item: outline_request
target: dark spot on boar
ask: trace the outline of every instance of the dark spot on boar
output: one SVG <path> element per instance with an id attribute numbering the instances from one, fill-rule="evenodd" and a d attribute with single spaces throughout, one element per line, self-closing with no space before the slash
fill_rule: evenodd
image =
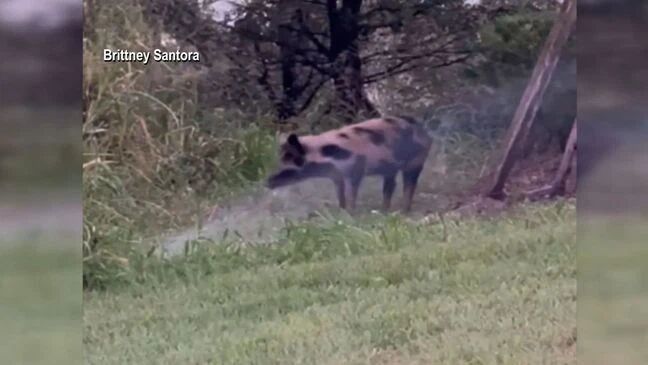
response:
<path id="1" fill-rule="evenodd" d="M 374 174 L 385 176 L 391 176 L 396 174 L 399 168 L 397 164 L 393 162 L 385 160 L 380 160 L 377 165 L 372 168 L 371 173 Z"/>
<path id="2" fill-rule="evenodd" d="M 304 177 L 312 178 L 321 177 L 330 177 L 336 173 L 335 167 L 332 163 L 328 162 L 323 163 L 315 162 L 309 162 L 304 165 L 302 169 L 302 173 Z"/>
<path id="3" fill-rule="evenodd" d="M 338 160 L 349 159 L 352 155 L 351 151 L 348 150 L 333 144 L 328 144 L 321 147 L 321 153 L 323 156 L 332 158 Z"/>
<path id="4" fill-rule="evenodd" d="M 418 124 L 416 118 L 409 116 L 399 116 L 399 118 L 405 121 L 410 124 Z"/>
<path id="5" fill-rule="evenodd" d="M 281 157 L 281 161 L 284 162 L 290 162 L 295 157 L 289 152 L 285 152 Z"/>
<path id="6" fill-rule="evenodd" d="M 304 165 L 305 161 L 304 157 L 302 156 L 296 156 L 293 161 L 295 164 L 296 165 L 300 167 Z"/>
<path id="7" fill-rule="evenodd" d="M 408 161 L 414 158 L 423 151 L 424 147 L 418 143 L 414 139 L 414 133 L 413 128 L 409 127 L 402 131 L 397 140 L 395 144 L 394 153 L 394 157 L 397 161 L 404 162 Z"/>
<path id="8" fill-rule="evenodd" d="M 410 127 L 408 127 L 400 131 L 401 132 L 399 138 L 403 141 L 413 141 L 414 139 L 414 129 Z"/>
<path id="9" fill-rule="evenodd" d="M 307 152 L 305 147 L 299 140 L 298 136 L 294 134 L 292 134 L 288 136 L 287 140 L 287 144 L 293 147 L 299 154 L 303 155 Z"/>
<path id="10" fill-rule="evenodd" d="M 341 138 L 345 139 L 349 139 L 349 136 L 345 133 L 340 133 L 337 135 Z"/>
<path id="11" fill-rule="evenodd" d="M 376 131 L 374 130 L 361 127 L 354 127 L 353 130 L 357 133 L 363 133 L 368 135 L 371 142 L 376 145 L 381 145 L 385 143 L 385 135 L 380 131 Z"/>

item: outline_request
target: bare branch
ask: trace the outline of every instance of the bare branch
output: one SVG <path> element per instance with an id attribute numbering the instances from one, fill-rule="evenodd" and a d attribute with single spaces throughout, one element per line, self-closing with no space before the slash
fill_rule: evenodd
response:
<path id="1" fill-rule="evenodd" d="M 459 42 L 461 39 L 457 34 L 449 35 L 444 42 L 431 49 L 430 46 L 438 39 L 425 40 L 413 45 L 403 45 L 403 50 L 390 50 L 378 51 L 363 57 L 363 64 L 369 64 L 375 59 L 381 56 L 383 61 L 392 61 L 393 63 L 382 70 L 369 75 L 364 78 L 366 84 L 378 81 L 421 67 L 437 68 L 447 66 L 465 61 L 474 53 L 469 49 L 453 49 L 455 43 Z M 426 64 L 414 63 L 426 58 L 431 59 L 437 59 L 438 63 L 432 64 L 426 59 Z M 408 51 L 412 53 L 404 53 Z"/>
<path id="2" fill-rule="evenodd" d="M 298 95 L 302 93 L 310 84 L 314 76 L 317 71 L 311 68 L 305 80 L 299 85 L 295 87 L 295 91 Z"/>
<path id="3" fill-rule="evenodd" d="M 328 80 L 327 78 L 323 77 L 322 77 L 318 83 L 313 87 L 310 93 L 305 99 L 300 108 L 298 112 L 301 113 L 307 109 L 310 105 L 321 88 Z"/>
<path id="4" fill-rule="evenodd" d="M 270 71 L 268 65 L 263 57 L 258 57 L 261 61 L 261 75 L 256 79 L 259 83 L 266 92 L 270 101 L 275 105 L 279 105 L 279 100 L 276 93 L 273 89 L 269 79 L 269 75 Z M 261 51 L 258 43 L 254 43 L 254 49 L 257 55 L 260 55 Z"/>
<path id="5" fill-rule="evenodd" d="M 309 40 L 314 44 L 318 52 L 324 55 L 328 56 L 331 50 L 321 42 L 312 31 L 308 28 L 304 22 L 302 14 L 298 8 L 298 13 L 297 20 L 299 27 L 299 31 Z"/>
<path id="6" fill-rule="evenodd" d="M 296 53 L 297 58 L 297 62 L 302 65 L 310 67 L 318 71 L 319 73 L 328 77 L 333 77 L 334 73 L 332 69 L 330 61 L 327 59 L 315 59 L 310 57 L 306 54 L 301 52 L 301 50 L 297 50 Z"/>
<path id="7" fill-rule="evenodd" d="M 577 121 L 574 119 L 565 150 L 558 169 L 553 179 L 549 184 L 534 190 L 530 191 L 525 194 L 530 200 L 534 201 L 545 197 L 552 198 L 557 195 L 561 195 L 565 193 L 565 189 L 566 181 L 570 172 L 572 163 L 575 157 L 577 140 Z"/>
<path id="8" fill-rule="evenodd" d="M 323 0 L 301 0 L 302 2 L 314 5 L 321 6 L 327 6 L 327 2 Z"/>
<path id="9" fill-rule="evenodd" d="M 447 49 L 446 53 L 466 53 L 467 51 L 450 51 L 451 46 L 461 40 L 457 34 L 453 34 L 451 35 L 445 35 L 448 37 L 446 41 L 438 45 L 430 52 L 429 47 L 441 37 L 436 37 L 432 39 L 428 38 L 414 44 L 405 44 L 400 46 L 395 49 L 382 50 L 371 53 L 362 57 L 362 61 L 367 64 L 374 60 L 373 59 L 383 56 L 391 56 L 390 59 L 400 59 L 410 57 L 414 54 L 419 54 L 415 51 L 438 54 L 442 53 Z M 423 48 L 423 50 L 418 50 L 419 48 Z"/>
<path id="10" fill-rule="evenodd" d="M 383 80 L 415 69 L 422 66 L 418 64 L 411 64 L 411 61 L 403 61 L 384 70 L 364 77 L 363 84 L 368 84 Z M 432 69 L 444 67 L 463 62 L 467 60 L 472 54 L 466 54 L 459 57 L 442 61 L 434 64 L 426 64 L 425 66 Z M 416 57 L 419 58 L 423 58 L 427 56 Z"/>

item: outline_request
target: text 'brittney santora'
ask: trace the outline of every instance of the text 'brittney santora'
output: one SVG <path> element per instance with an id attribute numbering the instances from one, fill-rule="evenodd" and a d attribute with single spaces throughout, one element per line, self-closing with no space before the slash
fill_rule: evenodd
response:
<path id="1" fill-rule="evenodd" d="M 151 60 L 157 62 L 200 62 L 200 54 L 196 51 L 167 51 L 159 49 L 156 49 L 152 51 L 135 51 L 104 49 L 103 54 L 103 62 L 139 62 L 147 65 Z"/>

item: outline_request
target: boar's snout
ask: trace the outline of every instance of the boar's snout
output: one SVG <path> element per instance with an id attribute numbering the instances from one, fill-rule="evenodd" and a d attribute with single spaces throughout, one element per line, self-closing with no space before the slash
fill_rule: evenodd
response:
<path id="1" fill-rule="evenodd" d="M 299 174 L 297 170 L 293 169 L 285 169 L 287 170 L 282 170 L 272 175 L 266 180 L 265 185 L 268 189 L 273 189 L 281 187 L 295 183 L 299 180 Z"/>

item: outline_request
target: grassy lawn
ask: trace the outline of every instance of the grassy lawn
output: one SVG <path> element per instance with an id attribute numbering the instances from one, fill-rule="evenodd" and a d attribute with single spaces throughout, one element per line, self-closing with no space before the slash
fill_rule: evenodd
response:
<path id="1" fill-rule="evenodd" d="M 36 235 L 30 238 L 0 239 L 0 310 L 0 358 L 4 364 L 82 364 L 82 344 L 79 329 L 82 325 L 82 298 L 80 294 L 81 256 L 78 246 L 78 237 L 74 240 Z"/>
<path id="2" fill-rule="evenodd" d="M 574 364 L 576 327 L 576 229 L 574 204 L 557 203 L 545 206 L 526 207 L 501 218 L 491 219 L 413 223 L 394 217 L 364 219 L 360 222 L 329 221 L 290 227 L 281 243 L 270 247 L 226 248 L 210 245 L 185 258 L 160 263 L 130 285 L 84 294 L 84 345 L 87 364 L 491 364 Z"/>
<path id="3" fill-rule="evenodd" d="M 648 359 L 648 268 L 648 248 L 646 241 L 648 230 L 644 221 L 627 217 L 593 217 L 579 218 L 579 252 L 578 259 L 579 307 L 578 316 L 579 338 L 579 359 L 584 364 L 598 365 L 615 364 L 646 364 Z"/>

